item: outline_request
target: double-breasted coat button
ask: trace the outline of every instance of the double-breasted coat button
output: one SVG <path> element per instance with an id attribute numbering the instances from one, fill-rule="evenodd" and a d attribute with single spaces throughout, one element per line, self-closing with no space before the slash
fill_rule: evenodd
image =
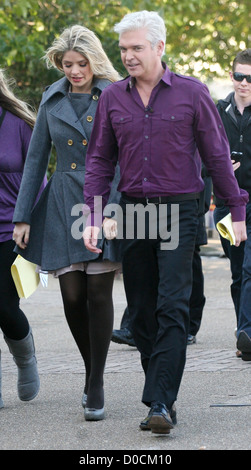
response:
<path id="1" fill-rule="evenodd" d="M 93 118 L 92 116 L 87 116 L 87 122 L 92 122 Z"/>
<path id="2" fill-rule="evenodd" d="M 100 98 L 96 95 L 93 95 L 92 98 L 92 99 L 96 101 Z"/>
<path id="3" fill-rule="evenodd" d="M 72 163 L 71 165 L 71 169 L 76 169 L 76 165 L 77 167 L 76 163 Z"/>
<path id="4" fill-rule="evenodd" d="M 86 146 L 88 142 L 87 141 L 85 138 L 82 142 L 83 145 Z"/>
<path id="5" fill-rule="evenodd" d="M 73 145 L 73 140 L 71 139 L 68 140 L 68 145 L 71 146 Z"/>

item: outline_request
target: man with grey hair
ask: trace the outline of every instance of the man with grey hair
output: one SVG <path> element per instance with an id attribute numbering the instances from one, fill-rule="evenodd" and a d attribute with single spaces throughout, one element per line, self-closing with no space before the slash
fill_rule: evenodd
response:
<path id="1" fill-rule="evenodd" d="M 126 15 L 114 29 L 118 32 L 121 58 L 129 76 L 104 90 L 99 102 L 87 155 L 85 183 L 85 200 L 91 211 L 83 236 L 86 247 L 91 251 L 97 252 L 97 238 L 100 227 L 94 226 L 95 196 L 101 196 L 105 207 L 117 160 L 120 165 L 121 178 L 118 188 L 122 195 L 120 204 L 124 214 L 124 234 L 126 234 L 127 214 L 128 207 L 141 205 L 145 208 L 155 208 L 156 224 L 158 230 L 165 214 L 165 235 L 157 231 L 156 237 L 149 236 L 152 229 L 150 217 L 145 220 L 145 237 L 138 237 L 142 232 L 135 217 L 135 236 L 122 239 L 123 272 L 126 295 L 132 321 L 132 331 L 145 374 L 145 382 L 142 400 L 150 409 L 148 416 L 140 425 L 141 430 L 150 430 L 155 433 L 168 434 L 176 420 L 174 407 L 185 365 L 187 337 L 189 321 L 189 302 L 192 285 L 192 262 L 198 223 L 198 197 L 204 186 L 201 176 L 201 157 L 208 172 L 212 177 L 215 192 L 223 199 L 231 211 L 237 247 L 246 238 L 245 207 L 248 198 L 247 193 L 239 188 L 233 172 L 228 143 L 220 117 L 205 85 L 193 78 L 172 73 L 161 59 L 164 52 L 165 21 L 155 12 L 143 11 Z M 110 222 L 111 233 L 116 234 L 116 224 L 113 218 Z M 172 217 L 173 207 L 178 218 Z M 172 239 L 178 234 L 178 240 Z"/>

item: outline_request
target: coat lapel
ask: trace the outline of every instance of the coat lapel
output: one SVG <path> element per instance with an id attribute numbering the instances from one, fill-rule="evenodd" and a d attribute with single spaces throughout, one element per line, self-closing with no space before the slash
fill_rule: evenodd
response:
<path id="1" fill-rule="evenodd" d="M 97 99 L 100 95 L 104 88 L 106 88 L 111 82 L 105 79 L 94 79 L 92 91 L 93 100 L 89 108 L 84 117 L 83 124 L 79 119 L 72 106 L 68 96 L 69 85 L 69 81 L 64 77 L 59 80 L 48 87 L 43 95 L 41 105 L 46 103 L 56 95 L 60 95 L 59 96 L 55 105 L 51 107 L 49 113 L 53 116 L 62 121 L 73 127 L 85 137 L 89 139 L 92 127 L 89 123 L 86 127 L 85 124 L 85 120 L 87 116 L 91 116 L 94 118 L 97 105 Z"/>
<path id="2" fill-rule="evenodd" d="M 60 100 L 59 100 L 57 104 L 50 110 L 50 114 L 55 117 L 73 127 L 78 131 L 85 137 L 86 137 L 86 135 L 84 129 L 73 108 L 68 97 L 69 96 L 65 96 Z"/>
<path id="3" fill-rule="evenodd" d="M 69 82 L 65 76 L 48 87 L 42 97 L 41 106 L 48 102 L 56 96 L 58 96 L 58 98 L 55 105 L 51 107 L 49 113 L 53 116 L 62 121 L 75 128 L 79 132 L 86 138 L 85 134 L 84 129 L 75 112 L 68 98 Z"/>

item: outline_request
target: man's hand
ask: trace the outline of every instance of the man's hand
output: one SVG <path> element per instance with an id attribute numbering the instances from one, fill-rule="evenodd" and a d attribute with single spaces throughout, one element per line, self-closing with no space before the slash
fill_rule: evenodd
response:
<path id="1" fill-rule="evenodd" d="M 99 227 L 95 226 L 89 226 L 87 227 L 86 227 L 83 233 L 83 238 L 85 246 L 88 250 L 94 253 L 101 253 L 102 251 L 101 249 L 97 248 L 98 236 L 100 229 Z"/>
<path id="2" fill-rule="evenodd" d="M 113 219 L 107 218 L 105 218 L 103 224 L 103 228 L 105 237 L 107 240 L 111 240 L 117 237 L 117 221 Z"/>
<path id="3" fill-rule="evenodd" d="M 233 170 L 235 171 L 240 167 L 241 163 L 239 162 L 235 162 L 235 160 L 231 160 L 231 161 L 233 165 Z"/>
<path id="4" fill-rule="evenodd" d="M 235 246 L 239 246 L 241 242 L 247 240 L 247 236 L 246 227 L 245 221 L 240 221 L 238 222 L 232 222 L 233 229 L 235 236 Z"/>
<path id="5" fill-rule="evenodd" d="M 24 249 L 26 248 L 29 241 L 30 227 L 30 225 L 25 223 L 16 223 L 16 224 L 13 231 L 13 239 L 19 247 L 19 248 Z"/>

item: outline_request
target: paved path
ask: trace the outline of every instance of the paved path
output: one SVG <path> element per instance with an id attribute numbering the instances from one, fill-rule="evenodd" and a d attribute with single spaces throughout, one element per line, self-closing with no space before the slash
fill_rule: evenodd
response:
<path id="1" fill-rule="evenodd" d="M 0 412 L 0 450 L 76 450 L 85 452 L 114 450 L 144 452 L 166 452 L 174 450 L 230 450 L 251 449 L 250 431 L 251 409 L 251 364 L 235 357 L 235 317 L 229 289 L 230 277 L 228 260 L 223 257 L 218 240 L 210 240 L 209 246 L 202 249 L 202 256 L 207 300 L 202 323 L 196 344 L 188 347 L 186 366 L 177 403 L 178 423 L 169 436 L 159 437 L 139 430 L 139 422 L 147 413 L 147 408 L 140 402 L 144 379 L 137 348 L 111 343 L 105 374 L 106 419 L 101 422 L 85 422 L 81 402 L 84 379 L 81 359 L 66 324 L 62 310 L 62 304 L 57 281 L 51 278 L 47 289 L 40 287 L 30 299 L 21 303 L 31 323 L 36 343 L 37 355 L 42 387 L 37 398 L 29 403 L 19 402 L 16 393 L 16 369 L 5 343 L 1 339 L 3 380 L 3 397 L 5 406 Z M 115 327 L 118 328 L 126 303 L 122 278 L 117 278 L 114 285 Z"/>

